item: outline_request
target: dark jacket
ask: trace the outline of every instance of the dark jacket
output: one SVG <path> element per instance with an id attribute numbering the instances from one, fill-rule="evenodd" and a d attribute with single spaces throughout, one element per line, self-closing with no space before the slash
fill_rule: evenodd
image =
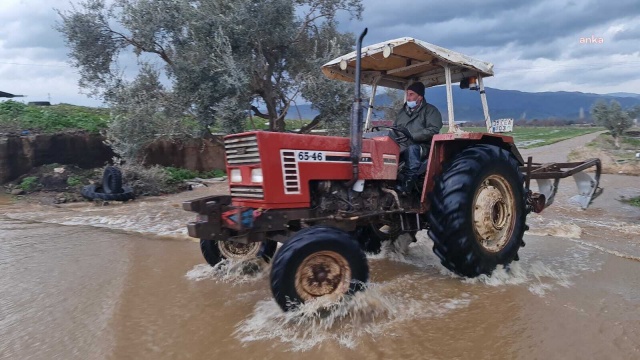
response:
<path id="1" fill-rule="evenodd" d="M 416 144 L 420 144 L 423 150 L 423 154 L 427 155 L 433 135 L 438 134 L 443 126 L 441 114 L 437 108 L 423 100 L 419 107 L 410 112 L 406 105 L 403 105 L 397 114 L 394 126 L 406 128 L 411 133 Z"/>

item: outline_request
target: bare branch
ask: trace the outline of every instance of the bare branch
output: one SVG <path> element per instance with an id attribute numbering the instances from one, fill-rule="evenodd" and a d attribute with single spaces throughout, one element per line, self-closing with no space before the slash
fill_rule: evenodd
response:
<path id="1" fill-rule="evenodd" d="M 251 110 L 253 111 L 255 116 L 260 117 L 260 118 L 269 120 L 271 118 L 266 114 L 262 113 L 257 107 L 253 106 L 251 106 Z"/>
<path id="2" fill-rule="evenodd" d="M 304 126 L 300 129 L 299 133 L 302 134 L 308 133 L 320 124 L 322 120 L 322 115 L 318 115 L 314 117 L 314 118 L 310 123 Z"/>
<path id="3" fill-rule="evenodd" d="M 107 30 L 112 34 L 144 52 L 153 53 L 159 55 L 161 59 L 165 61 L 169 66 L 173 67 L 174 65 L 173 61 L 169 57 L 160 45 L 160 50 L 156 49 L 147 48 L 142 44 L 134 39 L 127 36 L 119 32 L 109 29 Z"/>

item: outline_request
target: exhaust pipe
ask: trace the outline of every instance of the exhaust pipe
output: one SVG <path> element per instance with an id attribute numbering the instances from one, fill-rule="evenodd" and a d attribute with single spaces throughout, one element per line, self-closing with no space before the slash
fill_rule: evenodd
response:
<path id="1" fill-rule="evenodd" d="M 363 120 L 363 112 L 361 94 L 361 62 L 362 42 L 368 31 L 366 27 L 358 39 L 356 45 L 356 62 L 355 85 L 355 96 L 351 113 L 350 144 L 350 155 L 353 171 L 352 179 L 349 181 L 348 186 L 352 186 L 358 179 L 359 173 L 359 161 L 361 156 L 362 146 Z"/>

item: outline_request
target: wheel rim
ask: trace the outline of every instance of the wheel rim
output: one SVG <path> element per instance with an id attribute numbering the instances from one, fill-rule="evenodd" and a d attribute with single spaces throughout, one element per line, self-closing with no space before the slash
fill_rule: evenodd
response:
<path id="1" fill-rule="evenodd" d="M 492 175 L 485 179 L 475 194 L 473 210 L 474 231 L 479 244 L 488 251 L 493 252 L 499 252 L 505 247 L 512 235 L 515 222 L 516 205 L 512 187 L 504 177 L 500 175 Z"/>
<path id="2" fill-rule="evenodd" d="M 318 297 L 328 295 L 333 296 L 336 298 L 344 294 L 349 290 L 351 279 L 351 269 L 346 259 L 341 255 L 333 251 L 321 251 L 312 254 L 305 258 L 296 271 L 295 278 L 295 289 L 299 296 L 305 301 Z"/>
<path id="3" fill-rule="evenodd" d="M 236 260 L 245 260 L 257 257 L 260 250 L 261 244 L 260 242 L 255 242 L 247 244 L 243 244 L 235 242 L 229 241 L 218 241 L 218 247 L 222 256 L 227 259 Z"/>

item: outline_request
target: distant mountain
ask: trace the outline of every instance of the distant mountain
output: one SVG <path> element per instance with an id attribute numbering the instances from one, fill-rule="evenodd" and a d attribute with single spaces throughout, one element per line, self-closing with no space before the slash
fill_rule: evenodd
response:
<path id="1" fill-rule="evenodd" d="M 606 94 L 606 95 L 614 97 L 625 97 L 640 98 L 640 94 L 633 93 L 619 92 L 615 92 L 617 93 L 612 93 Z"/>
<path id="2" fill-rule="evenodd" d="M 625 96 L 606 94 L 607 95 L 577 92 L 547 92 L 531 93 L 514 90 L 504 90 L 492 88 L 486 88 L 487 98 L 491 117 L 495 119 L 501 118 L 528 119 L 546 119 L 550 118 L 575 119 L 580 117 L 581 109 L 585 117 L 589 118 L 589 110 L 598 99 L 616 100 L 625 108 L 640 104 L 640 94 L 625 93 Z M 453 90 L 453 98 L 455 117 L 456 121 L 480 121 L 484 118 L 479 93 L 476 91 L 464 90 L 454 85 Z M 446 119 L 447 112 L 446 91 L 444 86 L 426 89 L 426 100 L 437 107 Z M 308 104 L 298 106 L 301 119 L 311 119 L 318 114 Z M 387 105 L 391 102 L 387 95 L 383 93 L 376 96 L 374 106 Z M 298 119 L 298 112 L 293 107 L 286 118 L 291 119 Z M 382 113 L 376 113 L 378 119 Z"/>

